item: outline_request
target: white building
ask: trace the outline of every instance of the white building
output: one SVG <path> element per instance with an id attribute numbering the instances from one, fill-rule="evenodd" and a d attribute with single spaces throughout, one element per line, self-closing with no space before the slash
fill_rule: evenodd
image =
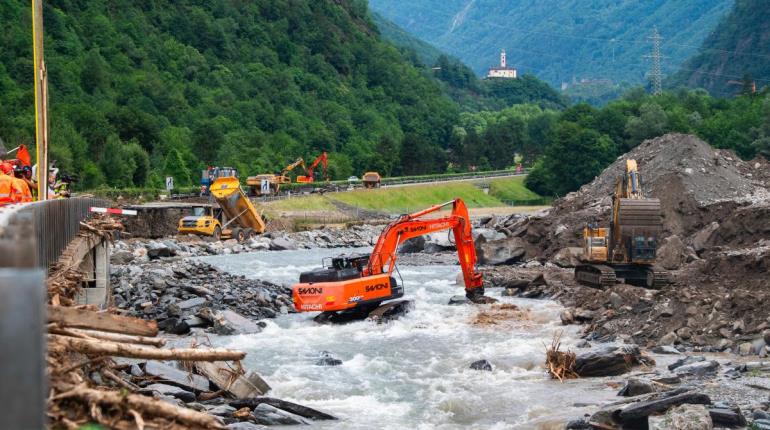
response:
<path id="1" fill-rule="evenodd" d="M 509 68 L 507 65 L 506 52 L 502 49 L 500 57 L 500 67 L 491 67 L 488 72 L 486 78 L 517 79 L 517 68 Z"/>

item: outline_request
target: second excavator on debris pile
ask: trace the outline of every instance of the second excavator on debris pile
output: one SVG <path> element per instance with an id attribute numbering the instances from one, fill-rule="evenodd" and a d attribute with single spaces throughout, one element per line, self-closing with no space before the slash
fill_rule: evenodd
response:
<path id="1" fill-rule="evenodd" d="M 471 223 L 466 205 L 460 198 L 416 213 L 401 216 L 386 227 L 381 234 L 371 254 L 345 255 L 333 258 L 328 266 L 300 274 L 300 282 L 293 287 L 293 299 L 296 310 L 300 312 L 322 312 L 315 320 L 321 322 L 341 322 L 361 318 L 384 319 L 408 306 L 408 301 L 400 300 L 382 304 L 386 301 L 401 298 L 404 294 L 404 284 L 396 281 L 396 254 L 398 245 L 411 238 L 439 231 L 452 230 L 464 279 L 466 296 L 471 301 L 477 303 L 488 303 L 495 300 L 484 296 L 482 276 L 476 269 L 477 258 L 471 228 Z M 452 209 L 451 215 L 435 218 L 425 218 L 425 216 L 451 205 Z"/>
<path id="2" fill-rule="evenodd" d="M 616 184 L 612 205 L 612 218 L 609 229 L 597 227 L 593 222 L 584 228 L 583 264 L 578 265 L 575 269 L 575 278 L 579 283 L 594 287 L 610 287 L 620 280 L 628 284 L 651 288 L 659 288 L 669 283 L 669 273 L 655 265 L 657 249 L 662 229 L 661 203 L 659 199 L 644 197 L 636 161 L 629 158 L 626 162 L 625 174 Z"/>

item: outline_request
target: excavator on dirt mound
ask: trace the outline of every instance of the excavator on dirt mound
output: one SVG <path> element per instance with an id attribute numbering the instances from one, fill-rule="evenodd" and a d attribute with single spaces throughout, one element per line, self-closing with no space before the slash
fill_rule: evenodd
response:
<path id="1" fill-rule="evenodd" d="M 485 296 L 481 274 L 476 271 L 477 260 L 467 207 L 461 198 L 411 214 L 402 215 L 383 230 L 371 254 L 345 255 L 333 258 L 322 268 L 300 274 L 300 282 L 293 287 L 293 299 L 296 310 L 300 312 L 323 312 L 315 318 L 317 322 L 342 322 L 369 317 L 374 320 L 383 320 L 409 307 L 409 300 L 386 301 L 402 298 L 404 292 L 403 280 L 400 284 L 393 275 L 396 270 L 396 254 L 399 244 L 411 238 L 439 231 L 452 230 L 464 279 L 466 296 L 471 301 L 477 303 L 488 303 L 495 300 Z M 451 215 L 435 218 L 425 218 L 425 216 L 451 205 L 452 209 Z"/>
<path id="2" fill-rule="evenodd" d="M 662 229 L 662 217 L 660 199 L 644 197 L 636 161 L 629 159 L 626 163 L 625 175 L 616 182 L 616 188 L 613 196 L 612 217 L 609 229 L 597 227 L 593 222 L 584 228 L 583 264 L 578 265 L 575 269 L 575 279 L 582 284 L 599 288 L 613 286 L 619 279 L 629 284 L 650 288 L 659 288 L 669 283 L 669 273 L 655 265 L 657 248 Z"/>

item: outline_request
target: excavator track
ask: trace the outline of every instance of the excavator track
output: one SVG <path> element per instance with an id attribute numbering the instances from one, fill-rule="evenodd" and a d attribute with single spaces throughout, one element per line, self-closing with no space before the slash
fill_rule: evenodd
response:
<path id="1" fill-rule="evenodd" d="M 581 284 L 596 288 L 602 288 L 614 286 L 617 280 L 614 269 L 611 267 L 602 265 L 583 264 L 585 265 L 580 265 L 575 268 L 575 279 Z"/>
<path id="2" fill-rule="evenodd" d="M 668 271 L 658 266 L 652 266 L 647 269 L 647 287 L 654 289 L 659 289 L 671 283 L 670 274 Z"/>

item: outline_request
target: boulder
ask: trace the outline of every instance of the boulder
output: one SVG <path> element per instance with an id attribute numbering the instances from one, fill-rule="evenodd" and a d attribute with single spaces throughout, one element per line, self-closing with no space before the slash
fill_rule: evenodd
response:
<path id="1" fill-rule="evenodd" d="M 620 390 L 618 394 L 619 396 L 630 397 L 651 393 L 656 391 L 654 384 L 650 381 L 632 378 L 627 381 L 625 386 Z"/>
<path id="2" fill-rule="evenodd" d="M 482 236 L 475 243 L 479 264 L 486 265 L 497 265 L 512 264 L 522 260 L 526 253 L 526 242 L 522 239 L 518 237 L 511 237 L 503 240 L 487 242 Z"/>
<path id="3" fill-rule="evenodd" d="M 752 348 L 752 343 L 750 342 L 744 342 L 738 345 L 738 351 L 741 356 L 747 356 L 751 354 Z"/>
<path id="4" fill-rule="evenodd" d="M 255 397 L 257 398 L 242 399 L 231 402 L 230 406 L 239 409 L 246 407 L 251 409 L 255 409 L 262 404 L 269 405 L 273 407 L 287 412 L 303 418 L 315 421 L 326 420 L 337 420 L 337 418 L 325 413 L 308 407 L 274 398 L 264 397 Z"/>
<path id="5" fill-rule="evenodd" d="M 662 354 L 675 355 L 681 354 L 677 349 L 672 346 L 668 345 L 660 345 L 653 347 L 651 351 L 654 353 L 658 354 Z"/>
<path id="6" fill-rule="evenodd" d="M 210 329 L 214 334 L 225 335 L 252 334 L 261 332 L 263 327 L 256 323 L 231 310 L 213 311 L 206 309 L 197 315 L 212 322 L 214 326 Z"/>
<path id="7" fill-rule="evenodd" d="M 720 365 L 716 360 L 712 360 L 710 361 L 703 361 L 684 365 L 679 367 L 674 370 L 677 374 L 681 375 L 698 376 L 703 376 L 709 374 L 716 373 Z"/>
<path id="8" fill-rule="evenodd" d="M 566 247 L 557 252 L 551 259 L 552 262 L 558 266 L 564 268 L 573 268 L 580 264 L 580 258 L 583 253 L 583 249 L 580 247 Z"/>
<path id="9" fill-rule="evenodd" d="M 676 361 L 668 366 L 668 370 L 674 370 L 685 365 L 705 361 L 705 357 L 701 356 L 688 356 L 681 358 Z"/>
<path id="10" fill-rule="evenodd" d="M 675 270 L 681 267 L 687 254 L 687 247 L 678 235 L 672 235 L 663 240 L 656 254 L 657 264 L 668 270 Z"/>
<path id="11" fill-rule="evenodd" d="M 179 387 L 160 383 L 155 383 L 147 386 L 140 390 L 140 393 L 149 393 L 156 392 L 163 395 L 172 396 L 186 403 L 195 401 L 196 397 L 194 393 L 183 389 Z"/>
<path id="12" fill-rule="evenodd" d="M 321 353 L 319 358 L 315 364 L 319 366 L 338 366 L 342 364 L 342 360 L 333 357 L 329 352 L 325 351 Z"/>
<path id="13" fill-rule="evenodd" d="M 770 419 L 757 419 L 752 422 L 752 429 L 755 430 L 770 430 Z"/>
<path id="14" fill-rule="evenodd" d="M 717 408 L 713 408 L 708 411 L 715 426 L 726 428 L 742 428 L 746 427 L 747 421 L 739 409 Z"/>
<path id="15" fill-rule="evenodd" d="M 472 233 L 474 240 L 478 240 L 479 237 L 484 237 L 484 240 L 491 241 L 502 240 L 506 238 L 506 235 L 500 232 L 493 229 L 487 228 L 477 228 L 472 230 Z"/>
<path id="16" fill-rule="evenodd" d="M 703 405 L 683 404 L 669 410 L 663 415 L 649 417 L 649 430 L 668 430 L 672 429 L 683 430 L 708 430 L 713 429 L 713 423 L 708 411 Z"/>
<path id="17" fill-rule="evenodd" d="M 493 369 L 491 363 L 488 361 L 484 359 L 485 360 L 479 360 L 474 362 L 470 364 L 470 369 L 484 371 L 492 371 Z"/>
<path id="18" fill-rule="evenodd" d="M 296 244 L 292 241 L 287 238 L 283 237 L 277 237 L 279 238 L 272 239 L 269 246 L 269 250 L 296 250 L 297 248 Z"/>
<path id="19" fill-rule="evenodd" d="M 135 255 L 129 251 L 118 251 L 111 254 L 110 259 L 111 264 L 116 265 L 126 265 L 131 263 L 135 259 Z"/>
<path id="20" fill-rule="evenodd" d="M 417 236 L 406 241 L 401 244 L 398 249 L 398 253 L 418 253 L 424 251 L 426 241 L 424 236 Z"/>
<path id="21" fill-rule="evenodd" d="M 212 415 L 223 416 L 231 416 L 237 409 L 225 404 L 217 405 L 208 409 L 207 412 Z"/>
<path id="22" fill-rule="evenodd" d="M 177 316 L 181 316 L 187 311 L 205 305 L 207 301 L 205 297 L 197 297 L 168 305 L 167 312 L 171 315 Z"/>
<path id="23" fill-rule="evenodd" d="M 566 430 L 588 430 L 592 428 L 591 424 L 587 420 L 583 418 L 572 420 L 567 423 L 565 427 Z"/>
<path id="24" fill-rule="evenodd" d="M 209 380 L 199 375 L 177 369 L 157 361 L 148 361 L 145 365 L 144 372 L 148 375 L 157 377 L 161 382 L 183 388 L 184 389 L 194 391 L 209 391 Z"/>
<path id="25" fill-rule="evenodd" d="M 582 377 L 609 376 L 616 376 L 628 372 L 634 366 L 649 360 L 641 355 L 639 348 L 634 345 L 622 345 L 618 346 L 608 345 L 597 349 L 584 352 L 576 356 L 574 370 L 576 374 Z"/>
<path id="26" fill-rule="evenodd" d="M 718 222 L 713 222 L 702 229 L 692 237 L 691 242 L 692 247 L 695 251 L 699 253 L 705 249 L 706 245 L 713 234 L 720 226 Z"/>
<path id="27" fill-rule="evenodd" d="M 651 400 L 643 401 L 631 404 L 621 410 L 616 414 L 622 423 L 635 422 L 646 417 L 663 413 L 673 407 L 685 404 L 707 405 L 711 403 L 710 398 L 706 395 L 692 392 L 683 393 Z M 704 407 L 704 412 L 708 413 Z"/>
<path id="28" fill-rule="evenodd" d="M 448 304 L 451 305 L 460 305 L 469 304 L 470 300 L 465 296 L 456 295 L 451 297 Z"/>
<path id="29" fill-rule="evenodd" d="M 247 372 L 237 369 L 227 362 L 195 362 L 195 368 L 199 373 L 206 376 L 216 385 L 221 389 L 227 392 L 237 399 L 253 397 L 265 394 L 270 390 L 270 386 L 262 379 L 260 375 L 254 372 Z"/>

